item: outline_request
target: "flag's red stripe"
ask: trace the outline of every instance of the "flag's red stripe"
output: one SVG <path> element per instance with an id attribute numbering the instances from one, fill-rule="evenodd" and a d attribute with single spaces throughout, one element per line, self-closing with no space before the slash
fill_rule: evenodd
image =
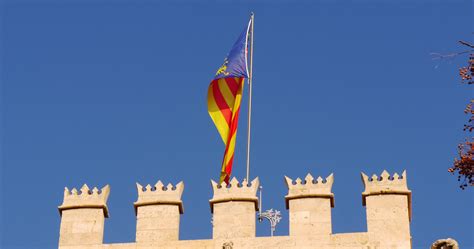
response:
<path id="1" fill-rule="evenodd" d="M 230 164 L 232 164 L 233 158 L 233 154 L 231 159 L 227 165 L 225 165 L 224 170 L 225 175 L 226 173 L 226 178 L 225 176 L 224 180 L 227 184 L 228 182 L 231 171 L 228 170 L 228 164 Z M 226 156 L 228 151 L 229 145 L 230 143 L 228 142 L 226 146 L 225 151 L 223 158 L 222 165 L 224 165 L 226 160 Z M 231 137 L 230 135 L 229 137 Z"/>
<path id="2" fill-rule="evenodd" d="M 234 134 L 236 133 L 238 121 L 240 109 L 240 105 L 236 111 L 234 118 L 230 126 L 230 131 L 227 140 L 227 144 L 224 155 L 224 158 L 227 153 L 230 142 L 230 141 Z"/>
<path id="3" fill-rule="evenodd" d="M 231 124 L 232 114 L 231 110 L 230 109 L 220 91 L 217 80 L 215 80 L 212 82 L 213 86 L 213 93 L 214 99 L 216 103 L 228 124 L 229 125 Z"/>
<path id="4" fill-rule="evenodd" d="M 230 179 L 230 175 L 226 175 L 226 178 L 225 176 L 224 181 L 228 184 Z"/>
<path id="5" fill-rule="evenodd" d="M 236 95 L 240 84 L 237 82 L 236 78 L 232 78 L 234 77 L 230 78 L 225 78 L 225 80 L 230 90 L 235 97 Z"/>
<path id="6" fill-rule="evenodd" d="M 226 164 L 226 168 L 225 170 L 228 177 L 231 173 L 233 164 L 234 155 L 232 155 L 232 156 L 227 165 Z"/>
<path id="7" fill-rule="evenodd" d="M 230 129 L 229 136 L 232 136 L 237 130 L 237 125 L 239 122 L 239 117 L 240 109 L 240 105 L 235 112 L 235 115 L 233 121 L 232 119 L 232 124 L 230 125 Z"/>

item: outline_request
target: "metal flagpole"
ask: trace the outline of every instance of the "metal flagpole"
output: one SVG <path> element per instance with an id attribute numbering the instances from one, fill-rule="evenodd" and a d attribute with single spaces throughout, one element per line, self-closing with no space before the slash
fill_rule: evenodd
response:
<path id="1" fill-rule="evenodd" d="M 248 83 L 249 83 L 249 91 L 248 112 L 248 123 L 247 144 L 247 165 L 246 178 L 248 182 L 250 182 L 249 173 L 250 173 L 249 168 L 250 170 L 250 150 L 251 128 L 251 118 L 252 96 L 252 84 L 253 70 L 252 72 L 253 66 L 253 44 L 254 22 L 254 14 L 252 11 L 251 16 L 251 23 L 250 44 L 250 67 Z"/>

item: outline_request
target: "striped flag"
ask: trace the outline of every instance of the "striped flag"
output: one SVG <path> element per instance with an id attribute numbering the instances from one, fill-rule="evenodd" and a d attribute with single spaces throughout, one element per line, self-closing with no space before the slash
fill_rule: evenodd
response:
<path id="1" fill-rule="evenodd" d="M 251 20 L 247 26 L 233 46 L 227 57 L 224 59 L 224 63 L 218 70 L 214 78 L 211 82 L 208 91 L 208 111 L 225 145 L 225 150 L 220 175 L 220 182 L 224 181 L 228 183 L 232 170 L 233 163 L 240 106 L 245 78 L 248 78 L 247 53 L 249 31 L 251 26 Z"/>

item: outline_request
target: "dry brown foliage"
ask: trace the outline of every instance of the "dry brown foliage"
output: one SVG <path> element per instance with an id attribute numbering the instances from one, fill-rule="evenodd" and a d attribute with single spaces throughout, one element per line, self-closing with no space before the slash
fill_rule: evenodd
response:
<path id="1" fill-rule="evenodd" d="M 460 188 L 464 189 L 470 186 L 474 186 L 474 138 L 468 135 L 468 137 L 465 142 L 458 145 L 458 158 L 455 158 L 453 166 L 447 170 L 453 174 L 458 173 L 458 179 L 461 183 Z M 474 77 L 474 53 L 471 53 L 468 62 L 468 66 L 460 68 L 459 72 L 462 82 L 471 85 L 474 83 L 473 79 Z M 471 133 L 474 129 L 474 110 L 473 108 L 474 100 L 471 99 L 471 101 L 467 106 L 464 112 L 469 115 L 468 123 L 464 125 L 464 131 Z M 468 46 L 472 47 L 473 46 L 465 42 L 461 44 Z"/>

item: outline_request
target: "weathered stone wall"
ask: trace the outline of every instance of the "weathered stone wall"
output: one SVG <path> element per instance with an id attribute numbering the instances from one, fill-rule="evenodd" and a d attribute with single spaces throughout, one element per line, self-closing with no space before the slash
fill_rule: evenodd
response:
<path id="1" fill-rule="evenodd" d="M 174 241 L 179 239 L 179 226 L 180 216 L 178 208 L 176 205 L 150 205 L 146 206 L 141 206 L 137 208 L 136 242 L 139 243 L 162 241 Z"/>
<path id="2" fill-rule="evenodd" d="M 306 238 L 286 236 L 263 237 L 224 239 L 200 240 L 179 241 L 162 243 L 158 243 L 151 245 L 143 245 L 136 243 L 130 243 L 89 246 L 75 246 L 61 247 L 61 249 L 156 249 L 160 248 L 167 249 L 191 249 L 195 248 L 216 249 L 235 249 L 244 248 L 267 249 L 303 249 L 307 248 L 328 249 L 390 249 L 407 248 L 405 247 L 380 247 L 378 242 L 370 242 L 366 233 L 352 233 L 348 234 L 339 234 L 330 236 L 329 241 L 323 242 L 317 237 L 310 237 Z M 225 245 L 232 245 L 232 247 L 225 248 Z"/>
<path id="3" fill-rule="evenodd" d="M 63 210 L 60 230 L 60 236 L 59 245 L 77 245 L 98 244 L 102 244 L 103 240 L 104 224 L 104 217 L 102 209 L 92 208 L 83 208 L 79 209 Z"/>

